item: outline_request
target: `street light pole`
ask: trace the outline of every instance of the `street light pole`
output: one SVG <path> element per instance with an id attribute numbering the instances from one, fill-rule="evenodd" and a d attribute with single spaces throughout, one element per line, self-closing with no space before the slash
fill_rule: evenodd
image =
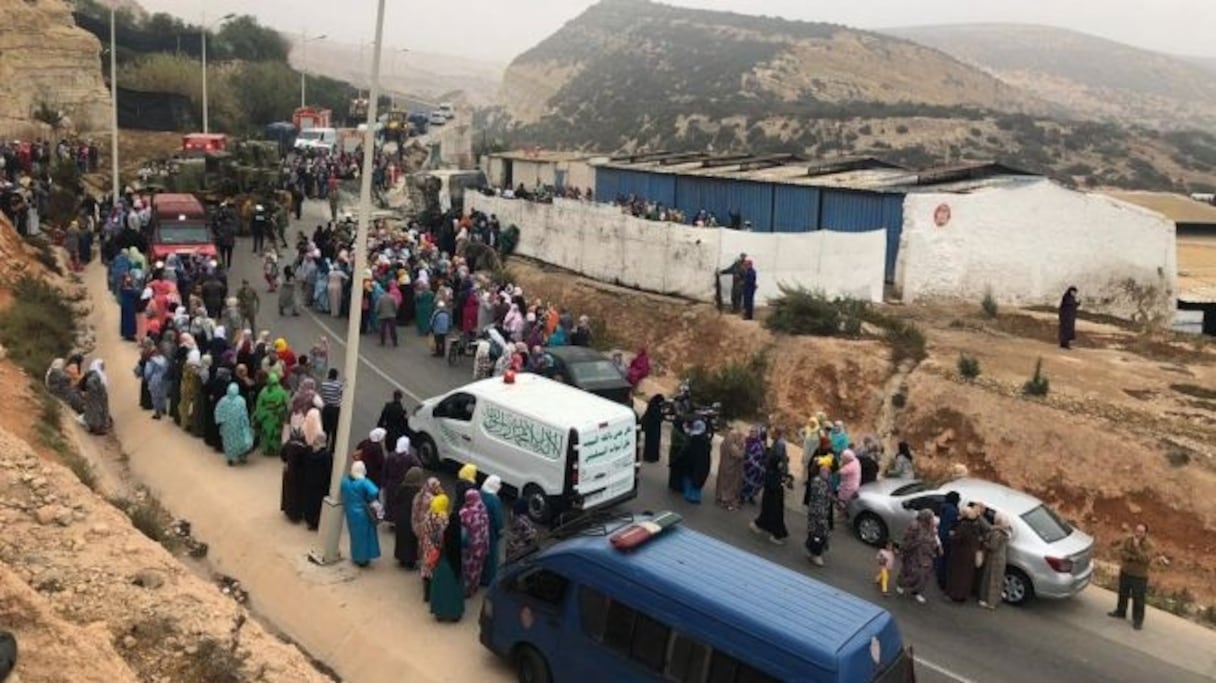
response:
<path id="1" fill-rule="evenodd" d="M 115 9 L 111 5 L 110 14 L 110 68 L 111 90 L 111 124 L 112 128 L 111 139 L 112 203 L 116 207 L 120 194 L 118 143 L 118 125 L 116 51 Z"/>
<path id="2" fill-rule="evenodd" d="M 305 74 L 307 54 L 307 44 L 310 42 L 324 39 L 328 36 L 324 34 L 310 38 L 303 32 L 301 34 L 301 47 L 302 51 L 300 71 L 300 108 L 306 107 L 306 74 Z"/>
<path id="3" fill-rule="evenodd" d="M 201 34 L 202 85 L 202 103 L 203 125 L 203 134 L 209 133 L 209 117 L 208 100 L 207 77 L 207 34 L 211 26 L 220 24 L 233 18 L 236 14 L 228 13 L 209 26 L 206 22 L 204 14 L 204 23 Z"/>
<path id="4" fill-rule="evenodd" d="M 309 560 L 322 565 L 334 564 L 341 558 L 339 547 L 342 528 L 342 502 L 340 498 L 340 483 L 346 473 L 356 391 L 356 384 L 359 362 L 360 330 L 362 315 L 362 306 L 352 304 L 346 336 L 346 351 L 344 371 L 347 385 L 344 390 L 335 443 L 329 495 L 325 498 L 319 528 L 322 547 L 309 552 Z M 375 33 L 375 52 L 372 63 L 367 127 L 364 133 L 362 174 L 358 224 L 354 245 L 354 276 L 352 280 L 353 296 L 363 296 L 362 279 L 368 263 L 368 241 L 371 219 L 371 185 L 373 172 L 375 132 L 372 122 L 376 120 L 379 91 L 380 59 L 385 8 L 385 0 L 378 0 Z"/>

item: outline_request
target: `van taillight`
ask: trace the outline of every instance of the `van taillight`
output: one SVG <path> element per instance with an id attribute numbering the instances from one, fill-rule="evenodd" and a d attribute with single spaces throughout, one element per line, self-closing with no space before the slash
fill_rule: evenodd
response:
<path id="1" fill-rule="evenodd" d="M 570 477 L 572 486 L 577 486 L 579 482 L 579 466 L 578 461 L 576 458 L 572 465 Z"/>
<path id="2" fill-rule="evenodd" d="M 1066 558 L 1059 558 L 1046 555 L 1045 560 L 1052 569 L 1059 573 L 1070 573 L 1073 568 L 1073 560 Z"/>

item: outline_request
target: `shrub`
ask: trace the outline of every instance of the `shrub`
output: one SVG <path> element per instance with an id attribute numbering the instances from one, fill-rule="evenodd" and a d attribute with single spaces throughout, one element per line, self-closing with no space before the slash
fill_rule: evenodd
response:
<path id="1" fill-rule="evenodd" d="M 967 381 L 972 381 L 979 377 L 981 373 L 981 367 L 978 359 L 966 353 L 960 353 L 957 363 L 957 368 L 960 375 Z"/>
<path id="2" fill-rule="evenodd" d="M 39 262 L 50 271 L 60 275 L 64 275 L 62 267 L 57 257 L 53 246 L 43 234 L 25 236 L 26 243 L 34 247 L 37 252 L 36 257 Z"/>
<path id="3" fill-rule="evenodd" d="M 998 316 L 999 308 L 998 304 L 994 297 L 991 289 L 990 288 L 986 291 L 981 303 L 981 308 L 985 316 L 989 318 L 995 318 Z"/>
<path id="4" fill-rule="evenodd" d="M 869 307 L 866 302 L 854 299 L 842 298 L 829 299 L 825 293 L 819 290 L 810 290 L 780 286 L 781 296 L 769 302 L 770 314 L 764 322 L 770 330 L 796 335 L 829 336 L 858 336 Z"/>
<path id="5" fill-rule="evenodd" d="M 726 420 L 749 418 L 763 414 L 767 396 L 767 384 L 765 377 L 768 362 L 764 354 L 758 353 L 745 362 L 734 361 L 713 369 L 698 364 L 688 371 L 686 378 L 695 401 L 702 404 L 721 403 L 721 416 Z"/>
<path id="6" fill-rule="evenodd" d="M 68 355 L 75 340 L 76 326 L 75 313 L 63 292 L 40 278 L 23 273 L 12 286 L 12 302 L 0 315 L 0 341 L 6 348 L 10 357 L 32 377 L 41 378 L 54 358 Z"/>
<path id="7" fill-rule="evenodd" d="M 907 321 L 895 319 L 891 325 L 887 327 L 886 338 L 891 348 L 891 359 L 893 364 L 898 365 L 904 361 L 909 360 L 918 363 L 927 357 L 927 340 L 922 330 L 914 323 Z"/>
<path id="8" fill-rule="evenodd" d="M 1042 397 L 1047 395 L 1050 389 L 1048 377 L 1042 372 L 1042 358 L 1039 358 L 1036 363 L 1034 374 L 1022 387 L 1023 393 L 1030 396 Z"/>
<path id="9" fill-rule="evenodd" d="M 248 655 L 237 651 L 237 642 L 228 644 L 208 635 L 199 641 L 196 648 L 188 655 L 182 675 L 185 681 L 205 683 L 239 683 L 246 679 L 243 670 Z"/>

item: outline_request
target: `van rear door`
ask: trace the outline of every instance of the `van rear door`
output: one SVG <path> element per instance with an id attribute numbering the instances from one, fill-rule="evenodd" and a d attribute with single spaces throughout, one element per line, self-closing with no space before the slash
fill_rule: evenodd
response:
<path id="1" fill-rule="evenodd" d="M 636 474 L 635 465 L 637 436 L 636 421 L 631 411 L 616 418 L 587 427 L 579 431 L 577 458 L 578 477 L 575 489 L 582 500 L 583 510 L 589 510 L 633 498 L 636 494 Z"/>

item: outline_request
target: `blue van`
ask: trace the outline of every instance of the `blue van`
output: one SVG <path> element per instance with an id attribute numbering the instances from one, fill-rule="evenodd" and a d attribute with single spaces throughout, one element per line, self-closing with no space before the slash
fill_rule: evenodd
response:
<path id="1" fill-rule="evenodd" d="M 522 683 L 667 681 L 681 683 L 875 682 L 892 683 L 914 680 L 912 657 L 891 614 L 875 605 L 676 523 L 662 529 L 651 521 L 671 513 L 615 521 L 571 536 L 506 565 L 485 598 L 479 622 L 482 645 L 511 660 Z"/>

